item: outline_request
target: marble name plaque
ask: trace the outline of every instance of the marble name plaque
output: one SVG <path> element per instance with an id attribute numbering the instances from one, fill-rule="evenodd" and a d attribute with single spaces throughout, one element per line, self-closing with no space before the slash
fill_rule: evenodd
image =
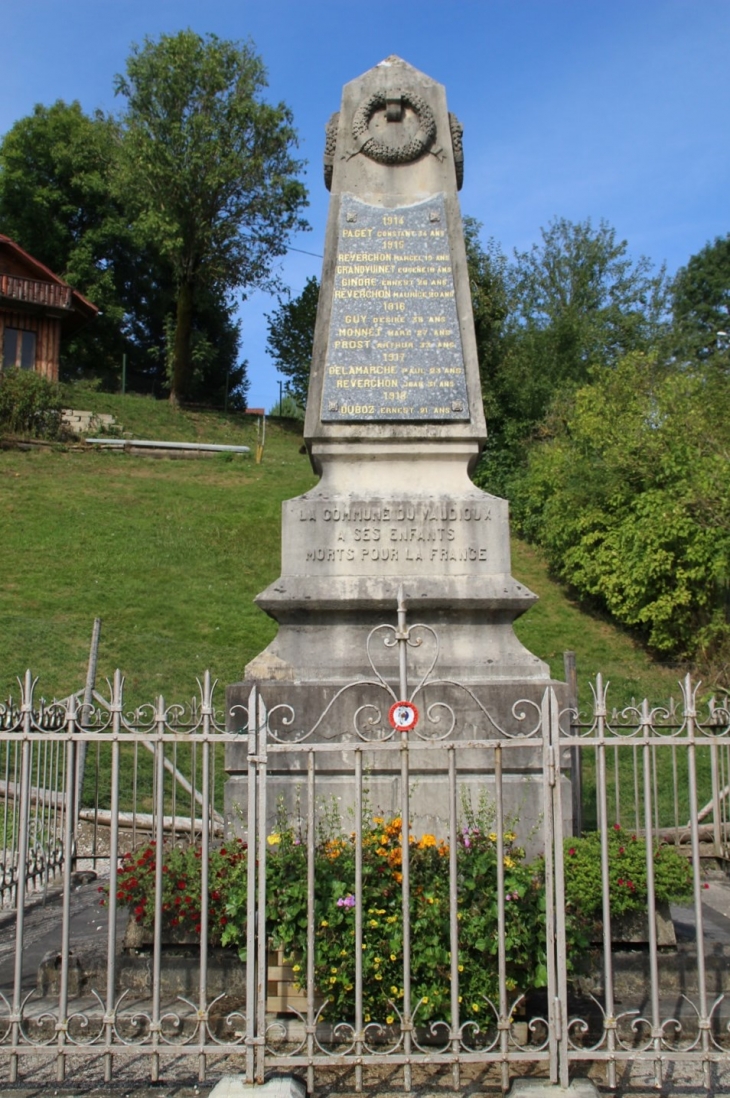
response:
<path id="1" fill-rule="evenodd" d="M 465 371 L 443 198 L 440 194 L 414 205 L 391 208 L 369 205 L 347 194 L 342 199 L 321 413 L 322 421 L 469 420 L 469 411 Z"/>

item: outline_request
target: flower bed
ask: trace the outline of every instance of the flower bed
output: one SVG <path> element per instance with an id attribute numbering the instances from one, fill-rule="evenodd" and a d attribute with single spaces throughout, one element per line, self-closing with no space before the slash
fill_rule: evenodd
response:
<path id="1" fill-rule="evenodd" d="M 315 990 L 327 1002 L 323 1016 L 329 1021 L 353 1017 L 355 997 L 355 916 L 360 905 L 363 930 L 362 966 L 364 1018 L 394 1023 L 401 1013 L 403 998 L 403 837 L 400 819 L 373 818 L 363 825 L 361 895 L 355 885 L 356 836 L 342 832 L 338 819 L 326 820 L 315 843 Z M 486 817 L 469 814 L 459 832 L 456 845 L 459 997 L 462 1017 L 480 1021 L 498 995 L 497 835 Z M 449 904 L 450 848 L 435 835 L 409 836 L 412 1007 L 418 1004 L 418 1024 L 450 1017 L 451 979 Z M 506 986 L 511 998 L 546 985 L 544 862 L 539 858 L 528 864 L 511 830 L 503 836 Z M 308 926 L 306 837 L 293 822 L 282 819 L 267 841 L 267 924 L 273 945 L 291 967 L 291 977 L 300 987 L 305 981 Z M 232 841 L 210 853 L 209 882 L 209 942 L 233 947 L 245 961 L 247 849 L 241 841 Z M 565 896 L 569 952 L 579 956 L 590 948 L 601 912 L 600 836 L 593 834 L 565 842 Z M 200 849 L 189 845 L 164 851 L 162 908 L 163 926 L 175 934 L 200 935 Z M 609 837 L 609 876 L 612 914 L 618 916 L 646 910 L 646 849 L 644 841 L 615 826 Z M 150 844 L 122 860 L 116 898 L 142 926 L 153 926 L 156 848 Z M 690 891 L 691 875 L 687 862 L 670 847 L 658 847 L 654 853 L 657 902 L 684 899 Z"/>

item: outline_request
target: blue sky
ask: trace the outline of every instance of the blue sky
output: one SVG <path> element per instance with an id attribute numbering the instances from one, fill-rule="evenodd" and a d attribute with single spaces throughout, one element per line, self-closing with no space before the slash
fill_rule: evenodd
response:
<path id="1" fill-rule="evenodd" d="M 308 170 L 310 232 L 291 240 L 295 247 L 321 254 L 328 198 L 321 177 L 324 124 L 339 104 L 342 85 L 394 52 L 445 85 L 450 108 L 463 123 L 466 167 L 461 209 L 483 222 L 485 238 L 493 235 L 507 253 L 531 246 L 552 217 L 607 219 L 635 255 L 645 254 L 673 272 L 709 240 L 730 231 L 730 133 L 730 2 L 726 0 L 429 0 L 366 4 L 329 0 L 26 0 L 23 5 L 7 2 L 3 7 L 3 45 L 0 69 L 0 134 L 39 103 L 78 99 L 85 109 L 119 110 L 111 85 L 114 74 L 122 71 L 131 43 L 188 27 L 227 38 L 253 40 L 269 71 L 269 98 L 291 106 Z M 278 397 L 277 374 L 267 355 L 265 314 L 277 303 L 257 292 L 242 307 L 244 350 L 252 383 L 249 404 L 271 406 Z M 320 267 L 319 259 L 293 251 L 281 262 L 280 275 L 295 294 Z"/>

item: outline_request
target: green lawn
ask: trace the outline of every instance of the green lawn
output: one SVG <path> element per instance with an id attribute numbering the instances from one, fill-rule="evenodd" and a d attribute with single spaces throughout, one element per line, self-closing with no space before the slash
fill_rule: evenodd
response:
<path id="1" fill-rule="evenodd" d="M 197 678 L 207 667 L 223 684 L 240 679 L 245 664 L 272 639 L 275 624 L 253 605 L 253 597 L 280 573 L 280 503 L 316 483 L 295 428 L 268 423 L 263 463 L 256 465 L 252 456 L 173 460 L 58 449 L 28 452 L 0 451 L 0 506 L 4 519 L 0 555 L 4 594 L 0 608 L 0 692 L 18 694 L 15 678 L 29 666 L 39 678 L 43 695 L 65 694 L 83 684 L 93 617 L 104 619 L 99 664 L 100 682 L 118 667 L 126 674 L 130 699 L 140 703 L 162 691 L 170 701 L 190 698 Z M 538 553 L 516 540 L 513 544 L 513 573 L 541 596 L 538 605 L 516 624 L 520 638 L 562 678 L 564 649 L 576 650 L 582 705 L 590 701 L 587 679 L 601 669 L 612 684 L 611 697 L 615 705 L 647 694 L 657 703 L 676 693 L 677 673 L 656 664 L 623 632 L 581 611 L 548 576 Z M 140 437 L 256 444 L 257 421 L 250 417 L 178 410 L 149 398 L 84 392 L 66 399 L 75 406 L 113 413 L 126 431 Z"/>

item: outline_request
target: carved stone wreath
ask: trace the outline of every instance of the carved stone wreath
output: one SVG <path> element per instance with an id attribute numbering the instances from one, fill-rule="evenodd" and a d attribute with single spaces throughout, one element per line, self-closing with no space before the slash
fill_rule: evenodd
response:
<path id="1" fill-rule="evenodd" d="M 418 120 L 419 125 L 417 133 L 404 145 L 396 146 L 370 136 L 368 132 L 369 123 L 376 112 L 387 108 L 387 97 L 385 91 L 377 91 L 362 102 L 355 113 L 352 125 L 352 133 L 359 150 L 371 159 L 383 165 L 405 164 L 415 161 L 429 150 L 436 136 L 436 122 L 432 111 L 424 99 L 413 91 L 405 91 L 401 93 L 401 101 L 413 110 Z"/>

